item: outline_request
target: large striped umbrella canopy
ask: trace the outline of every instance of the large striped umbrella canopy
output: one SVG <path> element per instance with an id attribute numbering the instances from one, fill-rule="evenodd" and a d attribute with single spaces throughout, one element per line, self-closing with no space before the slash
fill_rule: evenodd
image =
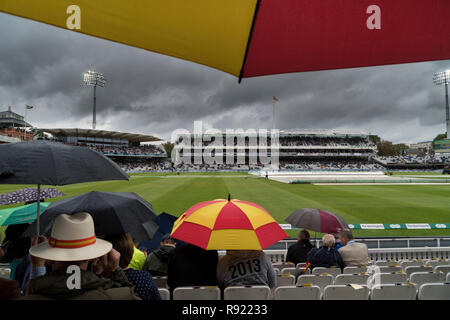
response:
<path id="1" fill-rule="evenodd" d="M 308 208 L 304 208 L 294 212 L 287 218 L 284 220 L 292 225 L 299 228 L 303 228 L 323 233 L 329 233 L 336 234 L 340 232 L 344 229 L 348 229 L 348 226 L 344 219 L 338 215 L 325 210 Z"/>
<path id="2" fill-rule="evenodd" d="M 450 0 L 379 0 L 375 1 L 363 0 L 206 0 L 56 0 L 0 0 L 0 11 L 78 32 L 206 65 L 227 72 L 240 78 L 282 73 L 369 66 L 446 59 L 450 59 L 450 20 L 448 16 L 450 9 Z"/>
<path id="3" fill-rule="evenodd" d="M 174 225 L 171 235 L 172 237 L 200 247 L 206 250 L 261 250 L 287 237 L 288 236 L 268 212 L 260 206 L 254 203 L 233 199 L 229 200 L 219 199 L 218 200 L 203 202 L 193 206 L 180 216 Z"/>

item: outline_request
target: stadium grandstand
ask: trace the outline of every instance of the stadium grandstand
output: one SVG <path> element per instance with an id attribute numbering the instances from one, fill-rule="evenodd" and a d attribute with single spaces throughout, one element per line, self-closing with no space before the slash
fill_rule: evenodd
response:
<path id="1" fill-rule="evenodd" d="M 163 141 L 155 136 L 112 131 L 74 128 L 70 129 L 51 129 L 43 128 L 36 131 L 45 133 L 44 137 L 58 142 L 88 147 L 104 154 L 120 165 L 124 170 L 130 173 L 147 172 L 174 172 L 237 171 L 255 171 L 264 172 L 265 168 L 259 161 L 251 163 L 251 159 L 260 159 L 260 146 L 267 146 L 267 156 L 271 156 L 272 141 L 270 136 L 263 142 L 251 138 L 248 134 L 244 134 L 243 140 L 238 143 L 238 137 L 234 133 L 232 137 L 222 134 L 224 150 L 216 149 L 211 145 L 216 139 L 206 134 L 201 136 L 201 146 L 194 145 L 194 135 L 190 134 L 189 139 L 180 135 L 176 140 L 174 150 L 175 154 L 174 158 L 185 159 L 190 156 L 190 162 L 179 161 L 174 163 L 161 144 L 151 144 Z M 276 171 L 285 173 L 304 172 L 359 172 L 368 174 L 386 171 L 407 170 L 441 170 L 447 166 L 450 160 L 450 156 L 444 153 L 432 152 L 418 155 L 414 154 L 399 156 L 381 157 L 377 155 L 377 145 L 371 141 L 368 133 L 324 130 L 294 130 L 281 130 L 278 138 L 279 154 L 279 163 Z M 215 159 L 222 157 L 222 163 L 206 163 L 204 156 L 209 152 Z M 229 153 L 233 160 L 231 164 L 227 159 Z M 200 161 L 195 159 L 195 155 L 200 155 Z M 189 146 L 186 141 L 191 141 Z"/>
<path id="2" fill-rule="evenodd" d="M 160 146 L 151 144 L 142 144 L 162 141 L 161 139 L 151 135 L 148 135 L 101 130 L 73 128 L 57 128 L 53 129 L 43 128 L 36 131 L 40 133 L 44 133 L 45 139 L 78 146 L 84 146 L 102 153 L 110 158 L 121 166 L 126 172 L 139 172 L 152 171 L 156 170 L 155 164 L 160 164 L 161 160 L 167 160 L 167 153 Z"/>
<path id="3" fill-rule="evenodd" d="M 372 161 L 372 157 L 376 156 L 377 149 L 376 145 L 370 141 L 368 134 L 356 132 L 342 132 L 326 130 L 313 130 L 309 131 L 299 130 L 284 130 L 279 133 L 279 170 L 307 171 L 316 170 L 350 170 L 368 171 L 383 169 L 382 165 Z M 231 152 L 234 163 L 223 164 L 219 163 L 213 164 L 195 163 L 195 156 L 198 149 L 194 149 L 194 136 L 192 135 L 186 139 L 182 138 L 178 139 L 176 145 L 179 151 L 179 157 L 184 159 L 190 155 L 184 152 L 187 146 L 195 151 L 190 154 L 191 158 L 190 163 L 177 165 L 177 169 L 186 171 L 205 170 L 258 170 L 263 169 L 263 165 L 258 161 L 258 163 L 252 163 L 250 158 L 253 156 L 258 159 L 260 158 L 259 145 L 260 141 L 255 140 L 251 143 L 251 137 L 245 137 L 245 144 L 237 144 L 238 137 L 232 137 L 230 146 L 227 135 L 223 134 L 224 148 L 225 152 Z M 204 136 L 201 141 L 208 140 L 203 142 L 199 154 L 204 155 L 207 148 L 214 140 Z M 265 143 L 268 147 L 267 154 L 271 157 L 271 138 Z M 223 156 L 222 162 L 225 163 L 225 154 L 216 153 L 214 149 L 213 156 Z M 190 140 L 190 146 L 183 140 Z"/>
<path id="4" fill-rule="evenodd" d="M 0 143 L 5 143 L 25 141 L 33 140 L 33 135 L 26 132 L 25 128 L 33 126 L 26 122 L 23 116 L 13 111 L 11 107 L 9 106 L 7 111 L 0 112 Z"/>

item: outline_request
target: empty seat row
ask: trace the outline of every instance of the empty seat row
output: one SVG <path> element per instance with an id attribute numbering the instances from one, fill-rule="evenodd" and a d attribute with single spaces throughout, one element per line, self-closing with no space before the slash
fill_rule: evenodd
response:
<path id="1" fill-rule="evenodd" d="M 322 291 L 319 286 L 311 285 L 289 286 L 282 286 L 277 288 L 272 292 L 270 288 L 266 286 L 249 286 L 229 287 L 224 290 L 223 295 L 223 300 L 268 300 L 272 299 L 279 300 L 366 300 L 434 300 L 450 300 L 450 283 L 427 283 L 419 286 L 409 283 L 401 284 L 378 284 L 371 288 L 366 286 L 348 285 L 328 285 Z M 221 293 L 219 287 L 181 287 L 175 289 L 173 293 L 173 300 L 221 300 Z M 170 300 L 170 295 L 169 290 L 160 287 L 159 291 L 163 300 Z"/>

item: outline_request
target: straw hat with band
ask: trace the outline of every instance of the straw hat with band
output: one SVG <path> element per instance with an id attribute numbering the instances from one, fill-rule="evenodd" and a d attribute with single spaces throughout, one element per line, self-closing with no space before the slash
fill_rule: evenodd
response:
<path id="1" fill-rule="evenodd" d="M 51 232 L 51 236 L 48 241 L 37 245 L 30 248 L 29 253 L 34 256 L 48 260 L 57 261 L 80 261 L 93 259 L 107 254 L 112 248 L 112 244 L 101 239 L 96 238 L 93 219 L 89 213 L 81 212 L 73 215 L 61 214 L 55 220 Z"/>

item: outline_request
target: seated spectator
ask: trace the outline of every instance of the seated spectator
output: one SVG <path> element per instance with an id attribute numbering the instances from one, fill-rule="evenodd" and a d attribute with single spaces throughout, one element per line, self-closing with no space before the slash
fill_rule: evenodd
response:
<path id="1" fill-rule="evenodd" d="M 119 237 L 118 241 L 113 244 L 113 248 L 120 253 L 120 258 L 119 265 L 122 269 L 130 283 L 134 285 L 134 291 L 138 297 L 144 300 L 161 300 L 160 294 L 151 274 L 147 271 L 136 270 L 130 267 L 130 262 L 134 253 L 136 249 L 134 244 L 132 238 L 129 233 L 125 233 Z"/>
<path id="2" fill-rule="evenodd" d="M 143 270 L 149 271 L 153 276 L 167 276 L 169 254 L 176 246 L 176 242 L 171 238 L 169 233 L 163 236 L 163 237 L 160 243 L 161 247 L 155 250 L 148 256 L 143 268 Z"/>
<path id="3" fill-rule="evenodd" d="M 341 240 L 344 246 L 338 250 L 338 251 L 341 256 L 343 260 L 344 266 L 356 266 L 367 265 L 369 261 L 368 248 L 366 244 L 362 243 L 355 242 L 352 232 L 349 230 L 344 230 L 341 234 Z"/>
<path id="4" fill-rule="evenodd" d="M 217 286 L 216 272 L 218 260 L 218 253 L 214 250 L 209 250 L 207 251 L 199 247 L 189 244 L 178 246 L 169 253 L 168 270 L 168 281 L 167 283 L 171 291 L 178 287 L 185 286 Z"/>
<path id="5" fill-rule="evenodd" d="M 322 238 L 323 247 L 317 248 L 312 248 L 309 252 L 307 256 L 308 261 L 311 265 L 311 269 L 314 269 L 316 267 L 324 267 L 328 268 L 334 266 L 343 269 L 343 262 L 341 257 L 339 253 L 334 250 L 335 240 L 334 236 L 330 234 L 325 234 Z"/>
<path id="6" fill-rule="evenodd" d="M 223 289 L 229 286 L 264 285 L 273 288 L 276 286 L 276 273 L 270 261 L 263 251 L 255 250 L 227 250 L 227 254 L 223 257 L 220 260 L 217 267 L 217 278 L 219 286 Z"/>
<path id="7" fill-rule="evenodd" d="M 310 242 L 310 233 L 306 230 L 301 230 L 298 235 L 298 241 L 294 244 L 289 247 L 287 252 L 286 259 L 287 262 L 291 262 L 295 264 L 307 262 L 307 255 L 309 251 L 314 247 Z"/>
<path id="8" fill-rule="evenodd" d="M 120 253 L 112 248 L 112 243 L 96 238 L 92 217 L 87 213 L 78 213 L 73 215 L 62 214 L 55 219 L 49 241 L 44 236 L 34 237 L 29 253 L 32 266 L 28 294 L 20 299 L 34 300 L 53 299 L 110 300 L 139 300 L 134 294 L 132 288 L 123 271 L 119 266 Z M 80 268 L 80 289 L 69 288 L 67 284 L 73 282 L 74 272 L 67 273 L 67 268 L 74 265 Z M 76 247 L 73 247 L 73 242 L 82 239 L 82 244 L 77 243 Z M 51 271 L 47 274 L 46 263 L 51 267 Z M 101 278 L 95 274 L 101 272 L 105 275 Z M 90 261 L 92 265 L 92 271 L 88 268 Z"/>

